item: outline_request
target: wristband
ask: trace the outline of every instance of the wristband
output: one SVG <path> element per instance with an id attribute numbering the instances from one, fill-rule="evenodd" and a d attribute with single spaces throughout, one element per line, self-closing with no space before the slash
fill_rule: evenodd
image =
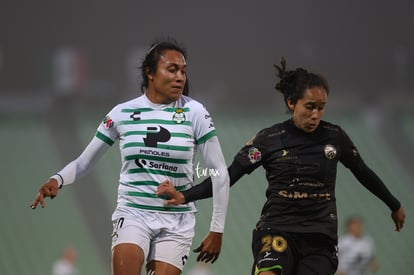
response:
<path id="1" fill-rule="evenodd" d="M 57 176 L 60 178 L 54 177 L 52 178 L 55 178 L 57 180 L 58 184 L 58 188 L 61 189 L 63 185 L 64 181 L 62 176 L 58 173 L 57 173 L 53 176 Z"/>

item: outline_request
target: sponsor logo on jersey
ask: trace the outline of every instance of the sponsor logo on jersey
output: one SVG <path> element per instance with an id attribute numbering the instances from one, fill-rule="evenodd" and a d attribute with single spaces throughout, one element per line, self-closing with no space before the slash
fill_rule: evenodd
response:
<path id="1" fill-rule="evenodd" d="M 175 172 L 178 170 L 178 167 L 176 166 L 169 165 L 165 163 L 160 163 L 152 161 L 148 161 L 144 159 L 136 159 L 135 162 L 136 165 L 141 168 L 147 168 L 154 169 L 165 170 Z"/>
<path id="2" fill-rule="evenodd" d="M 276 160 L 277 161 L 287 161 L 296 160 L 297 158 L 297 157 L 293 152 L 292 154 L 289 150 L 283 149 L 282 150 L 275 152 Z"/>
<path id="3" fill-rule="evenodd" d="M 142 119 L 140 117 L 141 112 L 135 112 L 131 114 L 130 117 L 131 118 L 135 121 L 138 120 Z"/>
<path id="4" fill-rule="evenodd" d="M 315 193 L 301 192 L 297 191 L 291 192 L 286 190 L 282 190 L 278 192 L 278 194 L 279 196 L 285 198 L 297 200 L 295 199 L 320 199 L 331 200 L 332 198 L 331 194 L 329 193 Z"/>
<path id="5" fill-rule="evenodd" d="M 139 151 L 141 154 L 152 155 L 165 157 L 169 157 L 171 155 L 167 152 L 155 151 L 156 150 L 146 149 L 140 149 L 140 151 Z"/>
<path id="6" fill-rule="evenodd" d="M 260 151 L 258 151 L 260 150 L 254 147 L 251 147 L 248 151 L 248 157 L 251 163 L 253 164 L 261 160 L 261 155 L 262 155 Z"/>
<path id="7" fill-rule="evenodd" d="M 326 158 L 327 158 L 331 160 L 335 158 L 337 154 L 337 150 L 336 149 L 333 145 L 328 144 L 324 146 L 324 151 Z"/>
<path id="8" fill-rule="evenodd" d="M 157 147 L 157 143 L 160 142 L 166 142 L 170 140 L 171 136 L 170 132 L 165 128 L 161 126 L 154 127 L 150 126 L 152 127 L 147 127 L 147 132 L 148 130 L 146 137 L 143 139 L 144 141 L 145 146 L 150 147 Z"/>
<path id="9" fill-rule="evenodd" d="M 105 118 L 103 120 L 103 124 L 106 129 L 108 129 L 112 127 L 113 127 L 114 122 L 113 121 L 109 116 L 105 116 Z"/>
<path id="10" fill-rule="evenodd" d="M 172 117 L 173 121 L 174 121 L 178 124 L 179 124 L 183 123 L 186 119 L 185 114 L 183 110 L 184 109 L 178 108 L 175 111 L 174 115 L 173 113 L 173 119 Z"/>

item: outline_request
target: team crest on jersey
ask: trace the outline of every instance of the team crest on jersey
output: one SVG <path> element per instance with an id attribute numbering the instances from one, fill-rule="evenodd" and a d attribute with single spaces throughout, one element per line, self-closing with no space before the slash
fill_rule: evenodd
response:
<path id="1" fill-rule="evenodd" d="M 186 119 L 183 109 L 179 108 L 178 107 L 175 111 L 174 115 L 173 113 L 173 119 L 172 117 L 173 121 L 174 121 L 178 124 L 179 124 L 183 123 Z"/>
<path id="2" fill-rule="evenodd" d="M 324 151 L 326 158 L 327 158 L 331 160 L 335 158 L 337 154 L 337 150 L 336 149 L 333 145 L 328 144 L 324 146 Z"/>
<path id="3" fill-rule="evenodd" d="M 113 121 L 109 116 L 106 116 L 103 121 L 103 124 L 106 129 L 108 129 L 112 127 L 113 127 L 114 122 Z"/>
<path id="4" fill-rule="evenodd" d="M 256 148 L 255 147 L 251 147 L 248 151 L 248 157 L 251 163 L 253 164 L 261 160 L 261 155 L 262 155 L 260 151 Z"/>

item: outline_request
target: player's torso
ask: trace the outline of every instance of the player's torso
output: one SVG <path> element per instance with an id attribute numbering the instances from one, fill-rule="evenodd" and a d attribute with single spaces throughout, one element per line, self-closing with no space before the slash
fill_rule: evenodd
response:
<path id="1" fill-rule="evenodd" d="M 190 119 L 190 107 L 168 107 L 159 109 L 142 106 L 124 106 L 117 111 L 116 118 L 116 125 L 119 138 L 122 165 L 120 177 L 120 184 L 118 193 L 118 202 L 139 208 L 164 211 L 162 198 L 156 198 L 155 193 L 158 184 L 167 179 L 174 184 L 178 190 L 188 189 L 191 185 L 193 180 L 193 163 L 195 144 L 193 123 Z M 187 206 L 185 209 L 190 210 Z"/>
<path id="2" fill-rule="evenodd" d="M 318 132 L 310 134 L 304 134 L 288 127 L 283 135 L 278 136 L 273 139 L 271 137 L 267 140 L 270 150 L 267 154 L 263 164 L 269 184 L 270 192 L 276 192 L 278 196 L 294 199 L 309 198 L 317 199 L 319 198 L 326 199 L 334 195 L 333 193 L 336 177 L 337 165 L 341 148 L 338 139 L 323 128 L 317 130 Z"/>
<path id="3" fill-rule="evenodd" d="M 122 109 L 119 122 L 118 121 L 119 143 L 122 156 L 124 161 L 130 161 L 124 164 L 130 168 L 137 166 L 141 166 L 149 168 L 155 168 L 170 167 L 170 170 L 178 171 L 185 168 L 185 164 L 191 163 L 193 157 L 195 144 L 194 141 L 194 133 L 191 121 L 182 121 L 176 122 L 177 109 L 181 116 L 185 115 L 184 108 L 168 108 L 161 110 L 153 110 L 149 108 L 138 108 L 136 109 Z"/>
<path id="4" fill-rule="evenodd" d="M 335 184 L 337 167 L 341 146 L 337 137 L 322 127 L 310 134 L 304 133 L 284 123 L 280 125 L 278 131 L 280 135 L 269 134 L 267 140 L 269 151 L 264 155 L 263 166 L 266 171 L 266 176 L 269 184 L 266 192 L 267 200 L 262 210 L 262 221 L 269 222 L 295 232 L 321 232 L 335 238 L 337 222 L 335 199 Z M 322 223 L 332 225 L 320 227 Z"/>

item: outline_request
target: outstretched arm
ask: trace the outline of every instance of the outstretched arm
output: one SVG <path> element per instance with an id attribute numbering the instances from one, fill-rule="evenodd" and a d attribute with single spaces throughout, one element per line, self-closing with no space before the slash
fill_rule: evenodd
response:
<path id="1" fill-rule="evenodd" d="M 205 178 L 205 180 L 189 189 L 181 192 L 176 190 L 174 186 L 170 182 L 166 181 L 160 184 L 158 188 L 157 195 L 165 195 L 171 198 L 165 201 L 166 204 L 170 204 L 177 205 L 208 198 L 212 197 L 212 186 L 211 177 Z M 233 161 L 233 163 L 228 167 L 228 171 L 230 179 L 230 186 L 233 186 L 242 176 L 246 174 L 243 169 L 237 161 Z"/>
<path id="2" fill-rule="evenodd" d="M 395 224 L 396 231 L 400 231 L 404 225 L 405 219 L 405 213 L 404 209 L 398 199 L 394 197 L 388 189 L 380 178 L 366 165 L 362 159 L 359 159 L 353 167 L 350 167 L 351 171 L 360 182 L 365 187 L 372 193 L 383 201 L 390 209 L 392 211 L 391 216 Z"/>
<path id="3" fill-rule="evenodd" d="M 57 196 L 58 191 L 63 185 L 67 185 L 72 183 L 87 173 L 89 170 L 96 162 L 107 150 L 110 146 L 99 139 L 94 137 L 79 157 L 68 164 L 60 171 L 56 174 L 51 177 L 47 182 L 42 185 L 30 206 L 34 210 L 40 202 L 42 209 L 45 205 L 44 198 L 48 197 L 53 198 Z"/>

